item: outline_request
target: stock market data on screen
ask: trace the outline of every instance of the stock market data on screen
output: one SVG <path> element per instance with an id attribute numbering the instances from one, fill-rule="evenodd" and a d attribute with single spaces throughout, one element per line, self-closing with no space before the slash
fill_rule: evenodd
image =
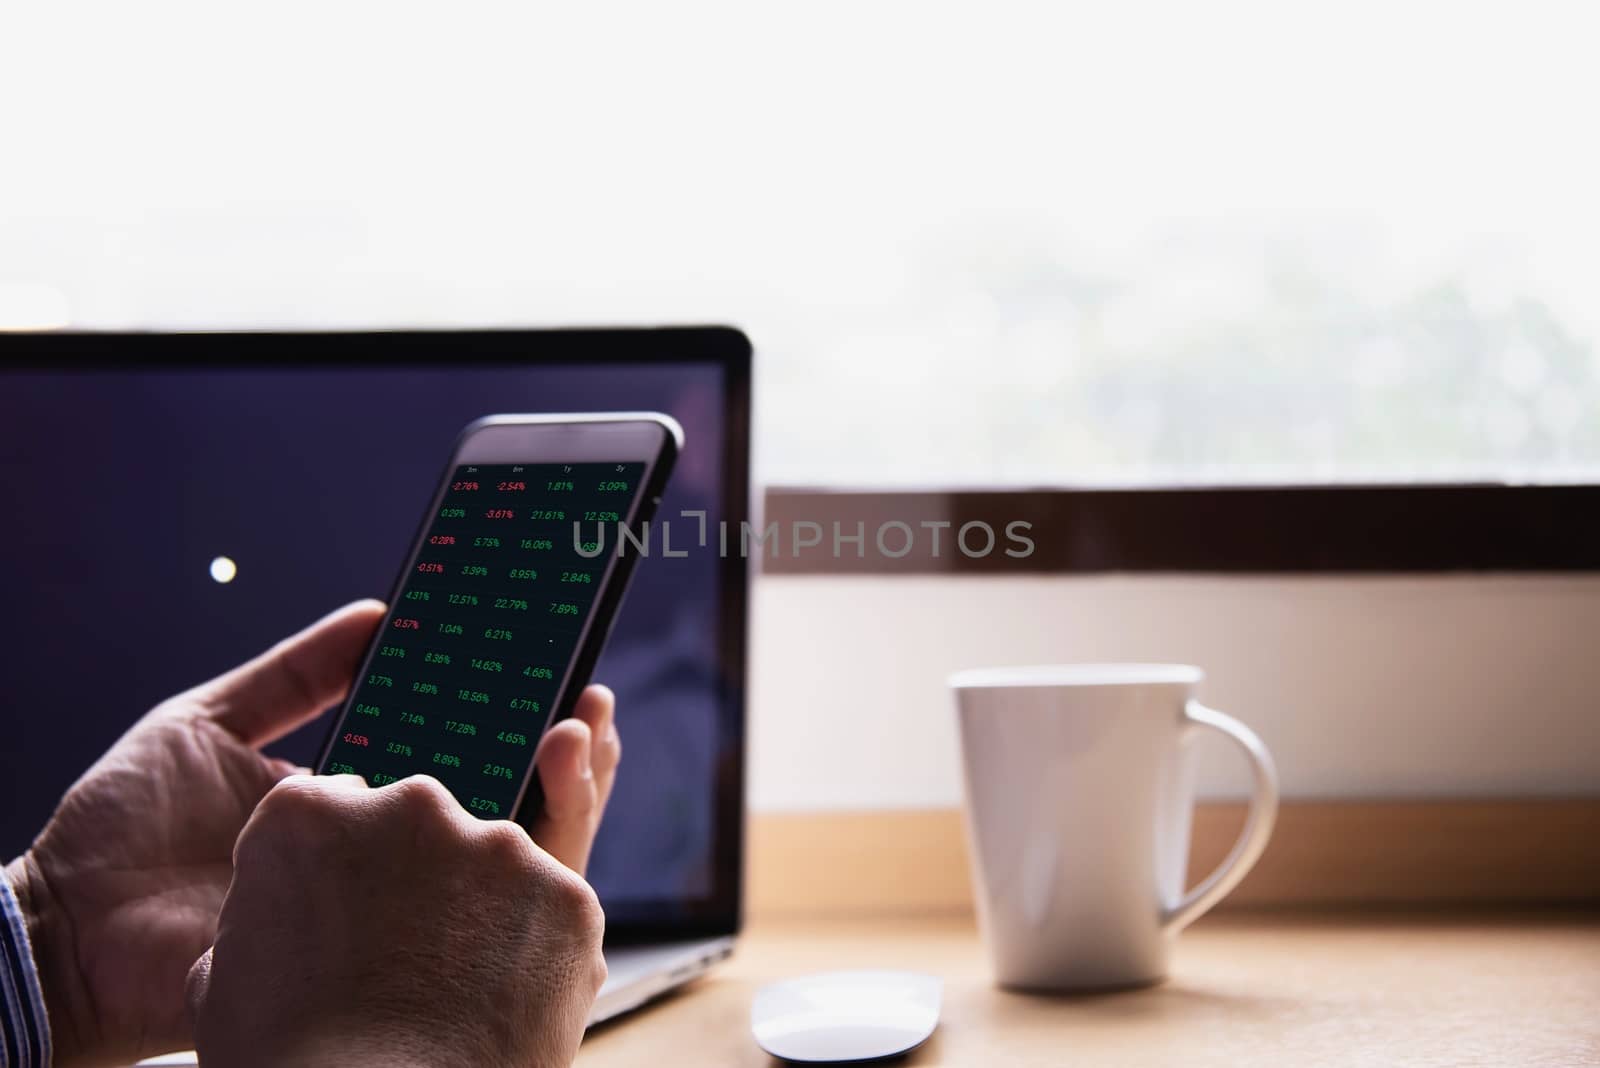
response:
<path id="1" fill-rule="evenodd" d="M 471 811 L 485 818 L 510 817 L 544 726 L 592 612 L 608 562 L 618 549 L 619 524 L 627 517 L 644 475 L 644 463 L 615 463 L 459 465 L 453 473 L 392 604 L 376 648 L 334 738 L 322 771 L 356 774 L 379 786 L 419 772 L 436 776 Z"/>

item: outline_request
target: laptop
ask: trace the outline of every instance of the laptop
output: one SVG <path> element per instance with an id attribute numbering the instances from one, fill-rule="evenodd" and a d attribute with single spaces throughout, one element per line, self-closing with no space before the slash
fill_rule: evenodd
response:
<path id="1" fill-rule="evenodd" d="M 20 504 L 0 530 L 0 557 L 30 562 L 9 589 L 0 638 L 14 665 L 0 703 L 0 774 L 11 800 L 0 812 L 0 855 L 24 850 L 70 783 L 136 718 L 163 698 L 239 663 L 343 602 L 388 591 L 452 440 L 467 422 L 493 412 L 662 410 L 685 426 L 686 441 L 657 517 L 704 512 L 709 548 L 678 558 L 641 560 L 595 677 L 615 690 L 626 755 L 587 873 L 607 912 L 607 978 L 590 1021 L 608 1020 L 694 978 L 731 952 L 740 923 L 743 828 L 747 562 L 717 553 L 717 529 L 749 521 L 750 345 L 736 329 L 693 327 L 607 330 L 331 333 L 0 334 L 0 496 Z M 321 719 L 273 745 L 268 752 L 311 764 L 327 722 Z M 384 472 L 362 487 L 334 474 L 357 468 Z M 91 594 L 95 611 L 61 592 L 68 587 Z M 314 552 L 302 533 L 308 516 L 318 525 Z"/>

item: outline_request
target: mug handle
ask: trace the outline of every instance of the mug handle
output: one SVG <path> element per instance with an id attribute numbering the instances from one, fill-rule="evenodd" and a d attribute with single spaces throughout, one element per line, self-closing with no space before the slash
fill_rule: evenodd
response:
<path id="1" fill-rule="evenodd" d="M 1259 737 L 1249 728 L 1234 718 L 1190 699 L 1185 708 L 1185 718 L 1188 723 L 1218 730 L 1239 745 L 1249 757 L 1253 774 L 1253 793 L 1244 828 L 1229 854 L 1215 870 L 1185 895 L 1176 906 L 1164 911 L 1162 922 L 1164 932 L 1174 933 L 1191 924 L 1233 890 L 1254 865 L 1265 848 L 1272 832 L 1278 808 L 1279 792 L 1277 772 L 1271 756 Z"/>

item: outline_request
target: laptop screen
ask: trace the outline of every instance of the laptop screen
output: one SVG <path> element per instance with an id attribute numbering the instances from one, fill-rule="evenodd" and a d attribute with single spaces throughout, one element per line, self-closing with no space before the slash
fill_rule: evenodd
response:
<path id="1" fill-rule="evenodd" d="M 6 665 L 0 769 L 8 801 L 0 810 L 0 851 L 9 858 L 25 848 L 67 786 L 138 716 L 164 698 L 226 670 L 348 600 L 388 594 L 458 432 L 473 419 L 498 412 L 660 410 L 685 427 L 685 444 L 658 513 L 704 512 L 709 526 L 743 520 L 744 432 L 739 366 L 717 356 L 650 359 L 652 331 L 496 334 L 493 351 L 450 344 L 473 335 L 411 335 L 405 359 L 385 361 L 383 335 L 355 335 L 365 358 L 353 361 L 340 335 L 255 336 L 247 363 L 225 363 L 240 341 L 225 335 L 137 338 L 137 359 L 118 365 L 116 338 L 99 338 L 93 367 L 73 358 L 51 361 L 49 339 L 11 339 L 0 339 L 0 483 L 9 519 L 0 526 L 0 557 L 13 563 L 0 630 Z M 743 572 L 720 559 L 713 549 L 641 560 L 595 678 L 616 691 L 625 759 L 588 871 L 614 927 L 672 927 L 676 921 L 731 914 L 738 828 L 726 818 L 741 786 L 743 647 L 728 638 L 743 622 Z M 309 765 L 328 727 L 326 715 L 272 746 L 270 752 Z M 185 360 L 161 361 L 161 341 L 181 341 Z M 570 337 L 611 340 L 562 356 Z"/>

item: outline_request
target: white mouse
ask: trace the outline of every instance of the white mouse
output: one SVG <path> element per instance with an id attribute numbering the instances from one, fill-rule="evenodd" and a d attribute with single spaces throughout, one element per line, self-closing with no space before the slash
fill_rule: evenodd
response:
<path id="1" fill-rule="evenodd" d="M 914 1049 L 931 1035 L 938 1021 L 943 982 L 937 977 L 911 972 L 865 970 L 822 973 L 767 985 L 756 993 L 751 1012 L 752 1031 L 759 1046 L 772 1056 L 792 1062 L 836 1062 L 868 1060 L 899 1055 Z"/>

